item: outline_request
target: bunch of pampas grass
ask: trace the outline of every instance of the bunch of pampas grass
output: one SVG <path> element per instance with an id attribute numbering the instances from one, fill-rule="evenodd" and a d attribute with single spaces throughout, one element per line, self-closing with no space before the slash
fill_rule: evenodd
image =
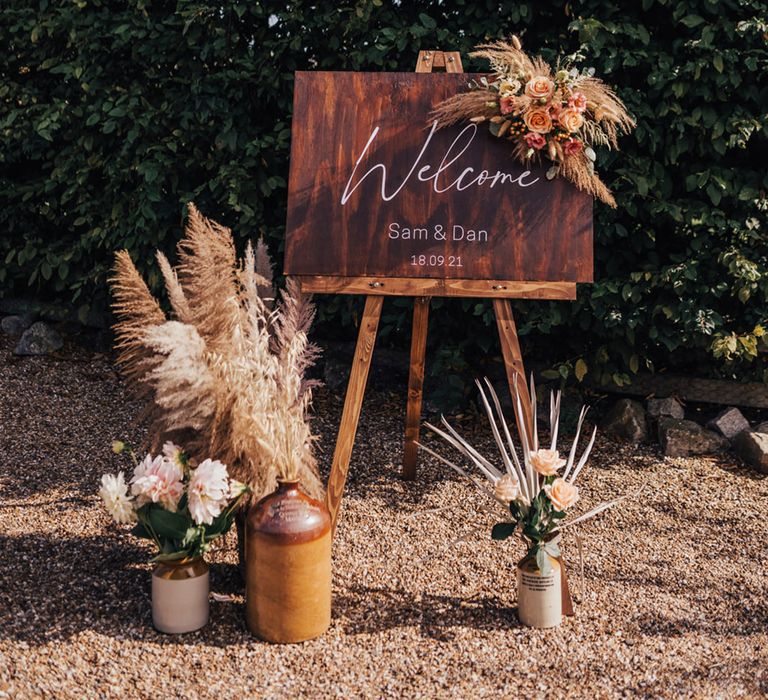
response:
<path id="1" fill-rule="evenodd" d="M 179 264 L 174 270 L 162 252 L 157 254 L 173 316 L 169 319 L 140 276 L 127 251 L 118 251 L 111 283 L 114 300 L 116 343 L 121 370 L 147 401 L 147 413 L 153 425 L 153 447 L 169 439 L 184 445 L 192 460 L 212 455 L 227 464 L 233 477 L 249 485 L 256 499 L 274 490 L 277 479 L 299 479 L 304 489 L 315 498 L 323 498 L 323 487 L 318 476 L 308 415 L 313 383 L 304 376 L 318 355 L 318 348 L 308 341 L 307 333 L 314 316 L 314 306 L 291 279 L 277 301 L 274 295 L 271 261 L 262 240 L 254 249 L 249 242 L 243 259 L 238 261 L 231 231 L 205 218 L 191 202 L 185 236 L 178 246 Z"/>

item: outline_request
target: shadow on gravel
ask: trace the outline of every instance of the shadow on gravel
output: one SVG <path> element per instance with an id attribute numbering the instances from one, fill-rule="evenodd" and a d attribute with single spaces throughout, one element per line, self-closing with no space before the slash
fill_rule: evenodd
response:
<path id="1" fill-rule="evenodd" d="M 150 551 L 141 547 L 130 536 L 110 533 L 106 535 L 67 539 L 41 535 L 0 536 L 0 638 L 40 645 L 57 640 L 65 640 L 80 633 L 88 631 L 121 639 L 136 639 L 165 644 L 205 643 L 218 646 L 247 639 L 241 602 L 211 603 L 211 620 L 203 630 L 185 635 L 172 636 L 156 633 L 151 624 L 151 576 Z M 211 591 L 242 597 L 243 590 L 236 564 L 216 563 L 211 569 Z"/>
<path id="2" fill-rule="evenodd" d="M 452 641 L 456 636 L 453 628 L 466 628 L 489 631 L 507 630 L 521 627 L 517 614 L 517 608 L 503 605 L 499 599 L 491 596 L 483 596 L 471 599 L 444 595 L 422 594 L 384 588 L 356 587 L 344 594 L 335 596 L 333 602 L 334 618 L 347 634 L 372 634 L 400 627 L 419 627 L 422 636 L 439 641 Z"/>

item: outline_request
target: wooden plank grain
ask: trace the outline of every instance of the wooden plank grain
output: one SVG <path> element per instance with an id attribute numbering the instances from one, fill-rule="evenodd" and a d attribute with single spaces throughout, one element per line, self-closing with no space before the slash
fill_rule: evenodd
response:
<path id="1" fill-rule="evenodd" d="M 403 464 L 403 478 L 407 480 L 415 480 L 418 454 L 418 448 L 416 444 L 419 438 L 425 365 L 425 358 L 430 301 L 429 297 L 419 297 L 414 300 L 413 320 L 410 357 L 404 451 Z"/>
<path id="2" fill-rule="evenodd" d="M 545 179 L 546 166 L 523 166 L 512 157 L 510 142 L 492 137 L 484 125 L 461 125 L 434 131 L 428 114 L 440 100 L 466 88 L 467 75 L 452 71 L 451 54 L 442 54 L 448 73 L 360 73 L 300 72 L 296 73 L 285 258 L 285 274 L 352 277 L 365 276 L 435 279 L 579 282 L 592 280 L 592 199 L 563 178 Z"/>
<path id="3" fill-rule="evenodd" d="M 351 277 L 308 275 L 298 275 L 303 292 L 310 293 L 381 295 L 386 296 L 424 296 L 533 299 L 550 300 L 576 300 L 576 284 L 567 282 L 531 282 L 504 280 L 453 280 L 381 277 Z"/>
<path id="4" fill-rule="evenodd" d="M 367 297 L 348 383 L 346 395 L 326 493 L 326 503 L 331 515 L 334 532 L 336 525 L 341 501 L 346 480 L 370 366 L 384 298 L 380 296 Z"/>
<path id="5" fill-rule="evenodd" d="M 512 401 L 515 402 L 515 387 L 519 393 L 523 409 L 525 433 L 531 446 L 533 425 L 530 395 L 528 388 L 516 326 L 509 300 L 503 299 L 494 299 L 493 303 L 501 345 L 503 359 Z M 517 420 L 519 434 L 523 435 L 519 420 Z"/>

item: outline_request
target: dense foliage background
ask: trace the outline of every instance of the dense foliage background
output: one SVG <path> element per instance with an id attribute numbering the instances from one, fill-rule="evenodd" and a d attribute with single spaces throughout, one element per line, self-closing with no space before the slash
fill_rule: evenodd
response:
<path id="1" fill-rule="evenodd" d="M 517 32 L 527 49 L 549 58 L 575 51 L 621 94 L 640 126 L 623 140 L 620 154 L 600 154 L 599 169 L 618 199 L 618 210 L 596 204 L 596 284 L 581 286 L 577 303 L 518 303 L 525 352 L 563 373 L 623 382 L 643 367 L 672 367 L 716 375 L 762 378 L 767 368 L 761 335 L 768 311 L 768 250 L 766 238 L 768 199 L 768 3 L 755 0 L 529 1 L 425 2 L 296 0 L 287 3 L 138 0 L 6 0 L 0 10 L 0 44 L 4 47 L 0 88 L 0 280 L 4 296 L 25 296 L 76 304 L 82 317 L 107 304 L 106 280 L 114 249 L 128 248 L 157 283 L 151 252 L 157 247 L 170 251 L 181 234 L 185 202 L 193 198 L 204 213 L 234 228 L 242 238 L 264 235 L 279 259 L 282 251 L 291 120 L 292 74 L 296 69 L 413 70 L 419 48 L 459 49 L 465 56 L 477 42 Z M 459 375 L 471 359 L 498 351 L 487 303 L 438 301 L 430 330 L 434 372 Z M 327 337 L 353 337 L 359 300 L 322 297 L 318 334 Z M 409 301 L 387 300 L 382 331 L 394 343 L 408 343 Z M 484 69 L 466 60 L 465 70 Z"/>

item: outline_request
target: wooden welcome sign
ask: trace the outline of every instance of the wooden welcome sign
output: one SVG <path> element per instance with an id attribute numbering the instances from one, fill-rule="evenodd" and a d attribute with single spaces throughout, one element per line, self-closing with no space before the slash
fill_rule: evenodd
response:
<path id="1" fill-rule="evenodd" d="M 349 463 L 384 295 L 415 296 L 404 464 L 404 477 L 414 478 L 421 407 L 429 296 L 493 297 L 508 379 L 525 387 L 525 376 L 509 298 L 575 299 L 575 282 L 592 281 L 592 198 L 561 178 L 547 180 L 544 167 L 528 168 L 512 159 L 510 144 L 488 134 L 487 127 L 470 123 L 438 131 L 428 115 L 440 101 L 467 88 L 458 53 L 421 52 L 416 73 L 297 72 L 295 82 L 285 264 L 285 274 L 297 276 L 306 292 L 367 294 L 368 298 L 360 330 L 328 487 L 328 505 L 335 522 Z M 430 73 L 439 64 L 447 73 Z"/>

